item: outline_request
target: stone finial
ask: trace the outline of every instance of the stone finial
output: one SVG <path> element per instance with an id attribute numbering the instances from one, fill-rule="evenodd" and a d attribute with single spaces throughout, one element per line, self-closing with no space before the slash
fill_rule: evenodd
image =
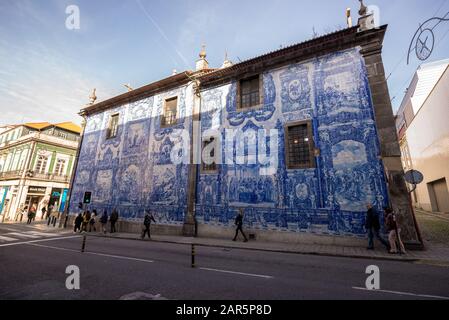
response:
<path id="1" fill-rule="evenodd" d="M 223 63 L 222 68 L 227 68 L 233 65 L 232 60 L 231 62 L 228 58 L 228 54 L 226 50 L 225 54 L 225 58 Z"/>
<path id="2" fill-rule="evenodd" d="M 363 0 L 359 0 L 361 5 L 361 6 L 359 10 L 359 15 L 363 17 L 364 16 L 367 14 L 367 7 L 364 5 Z"/>
<path id="3" fill-rule="evenodd" d="M 96 92 L 96 88 L 94 88 L 92 93 L 89 98 L 90 100 L 90 104 L 93 105 L 97 99 Z"/>
<path id="4" fill-rule="evenodd" d="M 206 59 L 207 54 L 206 51 L 206 47 L 203 43 L 202 48 L 202 49 L 199 55 L 200 59 L 196 62 L 196 71 L 200 71 L 208 69 L 209 67 L 208 61 Z"/>
<path id="5" fill-rule="evenodd" d="M 205 59 L 207 56 L 206 50 L 206 46 L 204 43 L 202 46 L 202 50 L 200 52 L 199 56 L 201 59 Z"/>

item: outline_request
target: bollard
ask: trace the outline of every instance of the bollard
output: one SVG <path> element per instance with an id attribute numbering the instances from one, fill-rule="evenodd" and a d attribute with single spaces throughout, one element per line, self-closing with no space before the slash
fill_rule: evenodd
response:
<path id="1" fill-rule="evenodd" d="M 191 267 L 194 268 L 195 268 L 195 246 L 196 245 L 192 244 L 191 249 Z"/>
<path id="2" fill-rule="evenodd" d="M 85 252 L 86 240 L 86 235 L 83 235 L 83 239 L 81 251 L 83 253 Z"/>

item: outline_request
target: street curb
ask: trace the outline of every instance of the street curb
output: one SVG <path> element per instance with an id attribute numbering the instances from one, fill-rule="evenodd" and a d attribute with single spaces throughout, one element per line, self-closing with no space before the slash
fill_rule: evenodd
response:
<path id="1" fill-rule="evenodd" d="M 374 260 L 390 261 L 411 263 L 412 262 L 424 261 L 424 259 L 414 258 L 400 258 L 380 256 L 381 257 L 372 256 L 350 255 L 346 255 L 329 253 L 313 251 L 294 251 L 279 249 L 260 248 L 248 247 L 247 248 L 243 247 L 228 245 L 200 244 L 202 243 L 188 243 L 179 241 L 161 240 L 151 240 L 151 242 L 177 244 L 188 246 L 193 245 L 199 246 L 217 248 L 232 249 L 253 251 L 270 252 L 293 254 L 302 255 L 309 255 L 330 257 L 349 258 L 357 259 Z M 112 236 L 96 235 L 92 234 L 91 236 L 99 238 L 112 239 L 128 240 L 132 240 L 141 242 L 143 240 L 136 238 L 132 238 L 120 236 Z M 444 261 L 438 261 L 441 263 L 449 263 Z"/>

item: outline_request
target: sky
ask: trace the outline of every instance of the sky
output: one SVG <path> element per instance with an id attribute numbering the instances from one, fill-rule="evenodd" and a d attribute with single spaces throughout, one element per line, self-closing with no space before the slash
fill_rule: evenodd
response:
<path id="1" fill-rule="evenodd" d="M 238 62 L 293 44 L 311 39 L 314 34 L 322 35 L 346 27 L 346 7 L 352 8 L 352 21 L 357 22 L 359 5 L 359 0 L 329 0 L 313 1 L 291 0 L 110 0 L 0 0 L 0 125 L 43 121 L 54 122 L 74 121 L 79 124 L 82 120 L 77 114 L 89 101 L 90 94 L 93 88 L 97 89 L 98 102 L 128 91 L 122 84 L 130 84 L 134 89 L 171 75 L 174 68 L 179 72 L 193 69 L 202 44 L 206 44 L 207 58 L 212 67 L 221 67 L 226 50 L 232 62 Z M 443 16 L 449 12 L 449 0 L 372 0 L 365 3 L 379 6 L 381 23 L 389 25 L 384 44 L 383 57 L 394 110 L 398 108 L 416 69 L 421 62 L 413 54 L 409 66 L 406 60 L 410 42 L 420 23 L 434 16 Z M 436 45 L 433 53 L 428 62 L 449 58 L 449 22 L 444 22 L 435 29 Z M 66 8 L 71 5 L 77 5 L 80 11 L 80 28 L 76 30 L 66 28 L 67 13 Z"/>

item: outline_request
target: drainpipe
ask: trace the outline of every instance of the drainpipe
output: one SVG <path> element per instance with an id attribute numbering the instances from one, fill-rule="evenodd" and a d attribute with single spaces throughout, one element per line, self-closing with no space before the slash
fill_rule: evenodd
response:
<path id="1" fill-rule="evenodd" d="M 60 219 L 59 225 L 60 229 L 62 227 L 67 228 L 67 224 L 70 210 L 70 206 L 72 193 L 73 188 L 76 175 L 76 172 L 78 168 L 79 158 L 84 138 L 84 134 L 86 125 L 86 117 L 87 116 L 83 115 L 83 119 L 81 127 L 82 127 L 80 138 L 80 141 L 73 164 L 70 181 L 69 188 L 69 192 L 67 196 L 65 209 Z"/>

